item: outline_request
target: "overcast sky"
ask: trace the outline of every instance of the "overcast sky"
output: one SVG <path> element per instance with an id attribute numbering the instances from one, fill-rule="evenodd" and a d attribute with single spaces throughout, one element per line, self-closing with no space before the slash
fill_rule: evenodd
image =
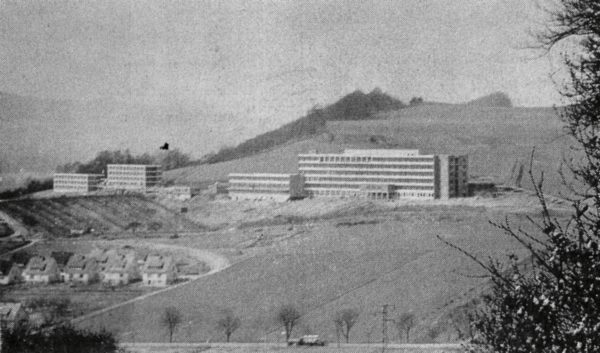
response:
<path id="1" fill-rule="evenodd" d="M 326 104 L 356 89 L 369 91 L 377 87 L 404 100 L 416 95 L 435 101 L 462 102 L 496 91 L 506 91 L 516 105 L 545 106 L 560 103 L 549 75 L 556 67 L 548 57 L 535 58 L 535 53 L 523 49 L 530 39 L 526 33 L 544 19 L 533 0 L 490 0 L 294 1 L 12 1 L 2 0 L 0 4 L 0 91 L 47 98 L 65 98 L 81 100 L 112 97 L 128 101 L 161 104 L 201 104 L 220 112 L 268 116 L 289 115 L 270 119 L 289 121 L 316 104 Z"/>

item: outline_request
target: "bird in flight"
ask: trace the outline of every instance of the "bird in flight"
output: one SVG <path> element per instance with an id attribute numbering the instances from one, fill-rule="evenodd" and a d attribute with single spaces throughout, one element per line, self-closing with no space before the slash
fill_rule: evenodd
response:
<path id="1" fill-rule="evenodd" d="M 169 150 L 169 144 L 165 142 L 164 145 L 163 145 L 159 148 L 162 150 Z"/>

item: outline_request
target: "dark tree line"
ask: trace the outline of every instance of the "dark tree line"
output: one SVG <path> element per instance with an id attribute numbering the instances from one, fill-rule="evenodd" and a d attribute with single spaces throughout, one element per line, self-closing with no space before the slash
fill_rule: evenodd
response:
<path id="1" fill-rule="evenodd" d="M 112 151 L 102 151 L 97 154 L 95 158 L 87 162 L 78 162 L 68 163 L 57 168 L 57 172 L 81 173 L 104 174 L 108 164 L 154 164 L 161 165 L 164 170 L 168 170 L 183 167 L 189 165 L 191 157 L 177 149 L 173 149 L 167 151 L 150 154 L 146 153 L 139 155 L 134 155 L 128 150 L 122 151 L 118 150 Z"/>
<path id="2" fill-rule="evenodd" d="M 0 199 L 10 199 L 22 197 L 32 193 L 52 189 L 53 184 L 51 179 L 35 180 L 29 180 L 24 187 L 17 188 L 1 192 L 0 193 Z"/>
<path id="3" fill-rule="evenodd" d="M 79 330 L 67 325 L 59 326 L 55 328 L 41 330 L 26 324 L 17 324 L 13 329 L 5 330 L 2 334 L 2 351 L 14 353 L 78 353 L 82 352 L 93 353 L 105 353 L 118 352 L 117 341 L 111 333 L 105 331 L 95 332 L 83 330 Z"/>

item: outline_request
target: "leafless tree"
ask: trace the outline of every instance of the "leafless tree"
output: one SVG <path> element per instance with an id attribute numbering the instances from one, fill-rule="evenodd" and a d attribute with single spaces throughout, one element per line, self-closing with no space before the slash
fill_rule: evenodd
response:
<path id="1" fill-rule="evenodd" d="M 285 331 L 286 335 L 286 341 L 289 341 L 294 327 L 296 326 L 301 316 L 299 312 L 293 304 L 287 304 L 282 306 L 279 310 L 277 314 L 277 321 L 284 326 Z"/>
<path id="2" fill-rule="evenodd" d="M 348 309 L 343 309 L 339 311 L 334 315 L 333 320 L 337 330 L 344 336 L 346 343 L 350 342 L 349 341 L 350 331 L 355 324 L 358 320 L 359 316 L 359 312 L 357 310 L 350 308 L 346 308 Z M 339 344 L 339 338 L 338 341 Z"/>
<path id="3" fill-rule="evenodd" d="M 412 313 L 404 313 L 399 315 L 395 322 L 396 327 L 399 333 L 399 334 L 404 333 L 405 335 L 405 340 L 407 344 L 410 339 L 410 330 L 414 327 L 415 323 L 415 315 Z"/>
<path id="4" fill-rule="evenodd" d="M 241 326 L 241 322 L 240 318 L 236 316 L 231 310 L 224 310 L 221 317 L 217 322 L 217 328 L 221 330 L 225 335 L 228 343 L 232 334 Z"/>
<path id="5" fill-rule="evenodd" d="M 175 331 L 182 321 L 182 315 L 180 311 L 176 307 L 170 306 L 165 309 L 161 318 L 161 324 L 168 330 L 169 336 L 169 342 L 172 342 L 172 338 Z"/>

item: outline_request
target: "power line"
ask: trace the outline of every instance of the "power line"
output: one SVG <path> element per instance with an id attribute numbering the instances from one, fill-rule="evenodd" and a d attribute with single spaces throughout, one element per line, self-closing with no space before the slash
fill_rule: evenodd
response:
<path id="1" fill-rule="evenodd" d="M 394 321 L 393 319 L 389 319 L 388 317 L 389 311 L 387 310 L 391 309 L 392 311 L 396 309 L 394 305 L 387 304 L 383 304 L 381 313 L 382 317 L 382 353 L 384 353 L 388 341 L 387 324 L 390 321 Z"/>

